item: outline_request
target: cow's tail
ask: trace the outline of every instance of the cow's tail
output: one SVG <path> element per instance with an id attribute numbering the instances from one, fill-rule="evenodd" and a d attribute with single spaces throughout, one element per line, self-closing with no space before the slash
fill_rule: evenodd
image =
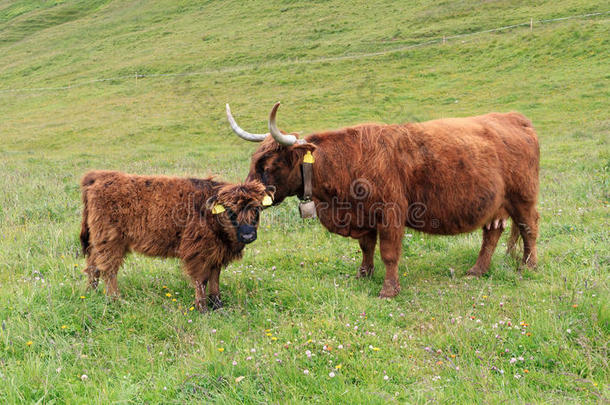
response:
<path id="1" fill-rule="evenodd" d="M 520 235 L 519 227 L 517 223 L 513 220 L 510 235 L 507 244 L 507 253 L 513 257 L 517 257 L 517 251 Z"/>
<path id="2" fill-rule="evenodd" d="M 89 214 L 87 193 L 88 191 L 88 187 L 95 182 L 96 172 L 88 172 L 83 178 L 81 182 L 81 187 L 83 207 L 80 238 L 82 250 L 84 256 L 89 256 L 90 252 L 90 231 L 88 223 L 88 216 Z"/>

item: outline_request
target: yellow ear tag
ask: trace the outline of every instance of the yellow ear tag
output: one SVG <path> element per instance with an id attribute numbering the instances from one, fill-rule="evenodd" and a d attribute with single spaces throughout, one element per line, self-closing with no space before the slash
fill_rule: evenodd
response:
<path id="1" fill-rule="evenodd" d="M 315 161 L 315 160 L 311 152 L 312 151 L 307 151 L 307 152 L 304 157 L 303 162 L 305 163 L 309 163 L 313 164 Z"/>
<path id="2" fill-rule="evenodd" d="M 219 214 L 225 211 L 225 210 L 224 206 L 220 204 L 216 204 L 212 209 L 212 214 Z"/>
<path id="3" fill-rule="evenodd" d="M 267 195 L 263 198 L 262 203 L 263 206 L 268 206 L 272 205 L 273 201 L 271 197 L 268 195 Z"/>

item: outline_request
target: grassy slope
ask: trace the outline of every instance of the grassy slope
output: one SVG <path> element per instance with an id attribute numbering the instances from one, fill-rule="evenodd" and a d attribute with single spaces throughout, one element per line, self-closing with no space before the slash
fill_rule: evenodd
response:
<path id="1" fill-rule="evenodd" d="M 184 77 L 125 79 L 83 85 L 60 91 L 0 92 L 0 285 L 0 401 L 136 402 L 233 401 L 408 402 L 442 401 L 533 402 L 597 401 L 608 396 L 609 277 L 608 222 L 609 201 L 608 24 L 605 17 L 537 25 L 533 32 L 520 28 L 363 60 L 283 66 L 278 62 L 390 49 L 434 38 L 528 21 L 604 10 L 603 2 L 561 1 L 535 2 L 410 2 L 409 7 L 392 2 L 252 2 L 158 3 L 136 2 L 0 2 L 0 89 L 62 86 L 90 79 L 148 73 L 193 72 L 263 64 L 256 68 Z M 253 146 L 234 138 L 225 123 L 223 103 L 229 100 L 243 127 L 262 132 L 270 106 L 277 100 L 284 101 L 280 119 L 283 128 L 307 132 L 365 121 L 395 122 L 519 109 L 534 121 L 542 143 L 540 268 L 517 276 L 515 262 L 498 249 L 490 276 L 476 281 L 461 277 L 477 256 L 480 234 L 436 238 L 412 232 L 405 240 L 401 267 L 403 292 L 391 302 L 375 299 L 383 278 L 381 261 L 373 280 L 354 280 L 359 254 L 356 242 L 326 233 L 319 224 L 298 221 L 293 200 L 265 213 L 259 240 L 247 250 L 244 260 L 224 270 L 221 280 L 226 309 L 203 317 L 188 310 L 193 294 L 176 261 L 130 256 L 119 277 L 124 300 L 109 303 L 101 293 L 86 293 L 78 247 L 80 204 L 77 179 L 88 168 L 114 168 L 132 172 L 201 175 L 215 172 L 232 181 L 244 178 Z"/>

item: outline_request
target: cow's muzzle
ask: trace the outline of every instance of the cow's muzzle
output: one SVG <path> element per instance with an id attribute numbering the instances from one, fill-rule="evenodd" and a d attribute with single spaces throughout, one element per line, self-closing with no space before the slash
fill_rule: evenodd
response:
<path id="1" fill-rule="evenodd" d="M 245 225 L 240 225 L 237 229 L 237 235 L 239 242 L 248 244 L 256 240 L 257 236 L 257 230 L 255 226 L 249 225 L 243 224 Z"/>

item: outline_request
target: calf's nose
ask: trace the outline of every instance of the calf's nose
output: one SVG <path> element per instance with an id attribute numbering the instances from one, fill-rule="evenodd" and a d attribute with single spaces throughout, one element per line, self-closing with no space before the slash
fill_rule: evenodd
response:
<path id="1" fill-rule="evenodd" d="M 257 232 L 255 227 L 248 225 L 241 225 L 238 229 L 238 239 L 243 243 L 250 243 L 256 240 L 257 236 Z"/>

